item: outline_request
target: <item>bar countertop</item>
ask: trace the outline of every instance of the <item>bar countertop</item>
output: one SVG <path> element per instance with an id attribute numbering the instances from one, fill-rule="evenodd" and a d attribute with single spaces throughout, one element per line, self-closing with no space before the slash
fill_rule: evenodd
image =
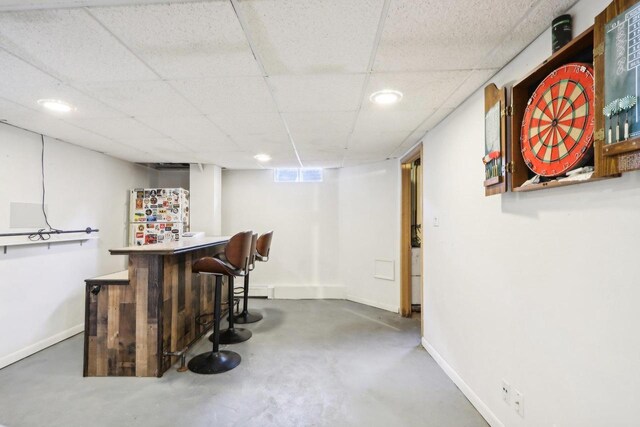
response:
<path id="1" fill-rule="evenodd" d="M 124 255 L 135 254 L 140 255 L 144 254 L 157 255 L 167 255 L 178 254 L 227 243 L 231 237 L 225 236 L 216 236 L 214 237 L 199 237 L 183 238 L 177 242 L 162 243 L 140 246 L 131 246 L 120 248 L 110 249 L 109 252 L 113 255 Z"/>

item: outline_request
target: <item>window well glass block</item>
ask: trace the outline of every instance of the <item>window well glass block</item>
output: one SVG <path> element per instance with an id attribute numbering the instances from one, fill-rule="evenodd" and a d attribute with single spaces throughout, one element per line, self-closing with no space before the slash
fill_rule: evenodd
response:
<path id="1" fill-rule="evenodd" d="M 323 182 L 323 169 L 319 168 L 304 168 L 300 170 L 300 182 Z"/>
<path id="2" fill-rule="evenodd" d="M 297 168 L 276 168 L 274 174 L 274 178 L 275 182 L 299 182 L 299 174 Z"/>

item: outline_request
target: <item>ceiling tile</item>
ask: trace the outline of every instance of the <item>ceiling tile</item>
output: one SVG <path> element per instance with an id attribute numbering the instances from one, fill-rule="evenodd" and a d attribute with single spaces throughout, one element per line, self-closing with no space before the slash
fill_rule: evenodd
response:
<path id="1" fill-rule="evenodd" d="M 333 111 L 356 111 L 360 104 L 361 92 L 366 78 L 365 74 L 326 74 L 320 75 L 273 76 L 268 79 L 281 112 Z"/>
<path id="2" fill-rule="evenodd" d="M 362 133 L 403 132 L 409 133 L 413 132 L 424 120 L 432 114 L 434 110 L 416 111 L 402 111 L 361 111 L 356 122 L 355 133 Z"/>
<path id="3" fill-rule="evenodd" d="M 314 163 L 323 162 L 330 162 L 333 164 L 340 164 L 344 158 L 345 150 L 341 149 L 319 148 L 304 148 L 302 149 L 298 149 L 298 153 L 302 162 L 305 167 L 312 167 L 309 163 L 316 162 Z"/>
<path id="4" fill-rule="evenodd" d="M 432 110 L 438 108 L 447 102 L 453 92 L 472 74 L 472 70 L 461 70 L 459 71 L 437 71 L 394 73 L 375 73 L 371 75 L 366 92 L 366 99 L 363 105 L 363 109 L 385 111 L 391 109 L 395 111 L 402 110 Z M 403 93 L 403 97 L 398 103 L 391 106 L 375 104 L 368 99 L 371 94 L 384 89 L 396 90 Z"/>
<path id="5" fill-rule="evenodd" d="M 292 134 L 294 142 L 297 148 L 338 148 L 343 149 L 347 146 L 349 138 L 349 133 L 323 133 L 319 132 L 317 133 L 298 133 Z"/>
<path id="6" fill-rule="evenodd" d="M 97 151 L 103 151 L 116 143 L 102 136 L 77 127 L 53 116 L 29 109 L 23 107 L 14 103 L 0 98 L 0 120 L 19 127 L 54 138 Z"/>
<path id="7" fill-rule="evenodd" d="M 576 3 L 576 0 L 539 0 L 526 11 L 526 22 L 517 26 L 517 30 L 510 32 L 508 36 L 503 39 L 501 43 L 493 47 L 491 54 L 487 55 L 478 65 L 478 68 L 500 68 L 506 64 L 518 54 L 545 30 L 549 28 L 550 24 L 554 18 L 566 12 L 572 5 Z M 549 54 L 551 54 L 551 42 L 550 38 L 548 42 L 549 50 Z"/>
<path id="8" fill-rule="evenodd" d="M 186 101 L 168 84 L 162 81 L 141 81 L 137 82 L 121 82 L 87 83 L 75 85 L 81 89 L 89 93 L 106 104 L 130 116 L 165 116 L 169 117 L 177 115 L 181 116 L 196 115 L 200 114 L 198 110 Z"/>
<path id="9" fill-rule="evenodd" d="M 203 152 L 205 151 L 197 153 L 198 163 L 209 164 L 215 164 L 228 169 L 259 169 L 263 167 L 254 159 L 252 154 L 245 152 L 223 153 L 215 151 Z"/>
<path id="10" fill-rule="evenodd" d="M 360 153 L 346 152 L 342 165 L 346 167 L 378 162 L 382 161 L 388 158 L 387 152 L 370 153 Z"/>
<path id="11" fill-rule="evenodd" d="M 105 154 L 117 158 L 131 162 L 139 163 L 162 162 L 172 162 L 176 161 L 169 156 L 160 154 L 159 152 L 148 152 L 139 150 L 133 147 L 120 145 L 114 147 L 110 150 L 106 151 Z"/>
<path id="12" fill-rule="evenodd" d="M 186 148 L 195 152 L 204 151 L 233 152 L 239 150 L 239 146 L 224 135 L 222 139 L 215 137 L 206 137 L 191 138 L 176 138 L 174 139 L 177 143 Z"/>
<path id="13" fill-rule="evenodd" d="M 333 133 L 348 133 L 352 131 L 355 124 L 357 113 L 354 111 L 330 111 L 326 112 L 307 112 L 283 113 L 283 116 L 292 135 L 304 134 Z"/>
<path id="14" fill-rule="evenodd" d="M 435 112 L 424 121 L 416 131 L 416 132 L 424 134 L 426 132 L 432 129 L 436 126 L 450 114 L 454 109 L 452 108 L 441 108 Z"/>
<path id="15" fill-rule="evenodd" d="M 126 137 L 127 138 L 121 138 L 116 141 L 117 142 L 144 152 L 153 153 L 154 151 L 159 153 L 163 152 L 176 153 L 190 153 L 190 150 L 180 145 L 175 141 L 169 138 Z M 173 160 L 179 162 L 179 159 Z"/>
<path id="16" fill-rule="evenodd" d="M 443 106 L 447 108 L 454 108 L 458 106 L 490 79 L 497 71 L 496 69 L 485 69 L 481 70 L 474 70 L 462 84 L 454 91 L 452 91 L 451 96 L 449 96 Z"/>
<path id="17" fill-rule="evenodd" d="M 168 0 L 0 0 L 0 11 L 21 10 L 42 9 L 65 8 L 93 6 L 115 5 L 132 4 L 143 4 L 164 3 Z M 172 3 L 187 2 L 191 2 L 195 0 L 170 0 Z"/>
<path id="18" fill-rule="evenodd" d="M 390 6 L 374 64 L 373 71 L 408 71 L 470 69 L 479 67 L 493 48 L 512 35 L 513 28 L 527 12 L 534 0 L 495 0 L 490 2 L 484 1 L 452 0 L 444 2 L 437 0 L 426 0 L 417 2 L 412 0 L 394 0 Z M 548 26 L 550 21 L 546 21 L 539 29 L 538 33 Z M 500 11 L 498 19 L 495 11 Z"/>
<path id="19" fill-rule="evenodd" d="M 351 154 L 355 153 L 362 154 L 374 154 L 385 153 L 381 160 L 385 158 L 387 154 L 403 143 L 407 137 L 411 136 L 411 132 L 356 132 L 351 137 L 347 151 Z"/>
<path id="20" fill-rule="evenodd" d="M 343 159 L 337 159 L 333 160 L 310 160 L 304 162 L 304 166 L 308 168 L 321 168 L 325 169 L 338 168 L 342 167 Z"/>
<path id="21" fill-rule="evenodd" d="M 150 79 L 156 77 L 153 73 L 96 21 L 82 9 L 60 9 L 56 10 L 0 13 L 0 45 L 43 70 L 50 72 L 65 81 L 105 81 Z"/>
<path id="22" fill-rule="evenodd" d="M 242 150 L 253 153 L 252 155 L 260 153 L 272 154 L 293 151 L 293 147 L 288 137 L 277 134 L 273 135 L 265 134 L 260 135 L 248 135 L 231 138 Z"/>
<path id="23" fill-rule="evenodd" d="M 118 140 L 130 138 L 144 138 L 163 137 L 160 133 L 137 121 L 128 117 L 119 117 L 121 118 L 79 119 L 65 119 L 65 121 L 83 129 L 90 131 L 111 139 Z"/>
<path id="24" fill-rule="evenodd" d="M 269 162 L 261 163 L 259 164 L 266 168 L 275 168 L 294 167 L 296 168 L 301 166 L 298 160 L 293 151 L 289 152 L 278 153 L 272 156 L 272 158 Z"/>
<path id="25" fill-rule="evenodd" d="M 121 113 L 94 99 L 62 83 L 27 63 L 4 51 L 0 50 L 0 82 L 0 96 L 30 109 L 37 109 L 45 112 L 37 103 L 38 99 L 58 99 L 68 102 L 78 109 L 72 113 L 64 115 L 48 111 L 45 113 L 59 117 L 114 117 L 123 116 Z"/>
<path id="26" fill-rule="evenodd" d="M 184 116 L 174 116 L 169 117 L 165 116 L 137 116 L 136 119 L 166 136 L 175 139 L 192 139 L 204 138 L 223 141 L 227 139 L 223 132 L 204 115 Z"/>
<path id="27" fill-rule="evenodd" d="M 210 115 L 209 118 L 215 123 L 225 132 L 232 136 L 242 136 L 256 134 L 279 134 L 286 138 L 287 133 L 279 113 L 254 113 L 248 114 L 220 114 Z"/>
<path id="28" fill-rule="evenodd" d="M 256 49 L 261 58 L 268 75 L 285 74 L 306 74 L 366 72 L 373 47 L 384 0 L 335 0 L 313 1 L 285 0 L 240 0 L 240 13 L 245 20 Z"/>
<path id="29" fill-rule="evenodd" d="M 204 113 L 209 114 L 226 113 L 224 114 L 239 113 L 268 112 L 277 111 L 267 85 L 262 77 L 223 77 L 221 78 L 183 80 L 170 81 L 172 85 Z"/>
<path id="30" fill-rule="evenodd" d="M 262 75 L 230 2 L 215 1 L 217 2 L 201 2 L 123 7 L 91 8 L 90 12 L 132 50 L 159 74 L 168 79 L 180 79 L 197 77 Z"/>

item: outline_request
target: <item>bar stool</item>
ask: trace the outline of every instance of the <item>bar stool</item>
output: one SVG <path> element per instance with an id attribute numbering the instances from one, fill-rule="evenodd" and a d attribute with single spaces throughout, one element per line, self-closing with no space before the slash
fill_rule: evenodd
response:
<path id="1" fill-rule="evenodd" d="M 273 231 L 269 231 L 258 238 L 256 249 L 256 260 L 262 262 L 267 262 L 269 258 L 270 249 L 273 233 Z"/>
<path id="2" fill-rule="evenodd" d="M 252 255 L 249 266 L 249 271 L 244 277 L 243 302 L 243 311 L 235 316 L 235 322 L 241 324 L 255 323 L 264 317 L 259 313 L 248 311 L 249 276 L 249 272 L 254 269 L 256 260 L 267 262 L 269 254 L 273 231 L 269 231 L 258 238 L 256 233 L 254 236 L 258 239 L 252 243 Z"/>
<path id="3" fill-rule="evenodd" d="M 250 313 L 248 310 L 248 300 L 249 278 L 250 271 L 252 271 L 255 267 L 255 256 L 258 234 L 254 233 L 252 237 L 251 248 L 251 252 L 248 271 L 244 278 L 244 287 L 238 287 L 234 289 L 235 295 L 243 294 L 243 311 L 235 315 L 234 316 L 234 322 L 241 324 L 253 323 L 262 319 L 262 315 L 259 313 Z M 229 316 L 233 315 L 230 312 Z M 239 298 L 237 298 L 238 302 L 239 304 Z"/>
<path id="4" fill-rule="evenodd" d="M 215 275 L 214 326 L 212 351 L 200 354 L 191 359 L 188 364 L 189 370 L 196 373 L 205 374 L 215 374 L 225 372 L 233 369 L 240 364 L 241 359 L 240 355 L 232 351 L 224 350 L 219 350 L 220 340 L 221 298 L 222 276 L 227 276 L 231 284 L 235 276 L 241 276 L 247 273 L 253 231 L 246 231 L 234 235 L 225 246 L 224 259 L 209 257 L 205 257 L 198 260 L 192 265 L 192 271 L 199 274 Z M 231 302 L 233 297 L 233 292 L 231 292 Z"/>
<path id="5" fill-rule="evenodd" d="M 233 314 L 233 308 L 235 300 L 234 285 L 234 276 L 228 276 L 228 303 L 229 307 L 228 328 L 220 334 L 219 341 L 222 344 L 233 344 L 246 341 L 251 338 L 252 334 L 250 330 L 234 327 L 235 320 Z M 247 276 L 249 273 L 250 267 L 255 249 L 256 241 L 253 237 L 257 237 L 257 233 L 250 232 L 251 236 L 249 248 L 249 257 L 245 268 L 240 276 Z M 226 261 L 226 252 L 220 256 L 221 261 Z M 215 338 L 211 334 L 208 339 L 213 342 Z"/>

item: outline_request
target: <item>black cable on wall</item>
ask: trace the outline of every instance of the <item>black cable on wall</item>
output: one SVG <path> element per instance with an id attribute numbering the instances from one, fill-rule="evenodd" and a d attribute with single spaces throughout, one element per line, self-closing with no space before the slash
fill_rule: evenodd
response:
<path id="1" fill-rule="evenodd" d="M 84 232 L 88 234 L 99 231 L 100 230 L 89 227 L 83 230 L 64 230 L 55 228 L 50 224 L 45 207 L 46 203 L 46 190 L 45 167 L 45 142 L 44 135 L 40 133 L 41 141 L 41 178 L 42 190 L 41 209 L 47 228 L 42 228 L 34 232 L 14 233 L 0 233 L 0 237 L 27 236 L 30 241 L 45 241 L 50 239 L 52 234 L 63 234 Z"/>

